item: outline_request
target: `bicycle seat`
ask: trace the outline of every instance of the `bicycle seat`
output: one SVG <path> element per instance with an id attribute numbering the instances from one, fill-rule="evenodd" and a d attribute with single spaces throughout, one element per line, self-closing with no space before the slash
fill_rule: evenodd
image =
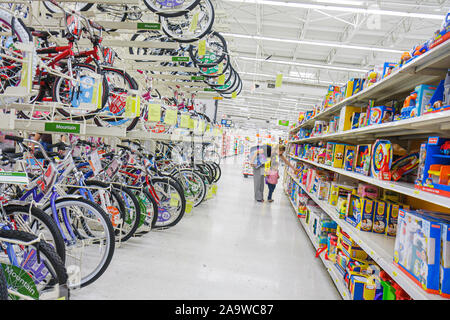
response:
<path id="1" fill-rule="evenodd" d="M 32 35 L 41 39 L 45 40 L 49 38 L 52 34 L 54 36 L 59 35 L 59 32 L 57 31 L 49 31 L 51 32 L 43 31 L 32 31 Z"/>

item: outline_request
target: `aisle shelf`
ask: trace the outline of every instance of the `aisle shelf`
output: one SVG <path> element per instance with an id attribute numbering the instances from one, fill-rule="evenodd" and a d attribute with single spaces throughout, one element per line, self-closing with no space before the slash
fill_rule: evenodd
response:
<path id="1" fill-rule="evenodd" d="M 342 229 L 386 272 L 415 300 L 448 300 L 436 294 L 430 294 L 424 291 L 420 286 L 416 284 L 393 263 L 393 255 L 395 242 L 395 238 L 379 234 L 357 230 L 351 225 L 344 220 L 339 218 L 336 208 L 319 199 L 308 191 L 292 173 L 288 171 L 287 173 L 321 209 L 325 211 Z"/>
<path id="2" fill-rule="evenodd" d="M 360 92 L 345 99 L 323 111 L 315 116 L 290 130 L 291 134 L 297 132 L 300 128 L 312 126 L 316 120 L 323 120 L 335 113 L 339 112 L 341 108 L 347 105 L 354 105 L 359 102 L 366 102 L 371 99 L 381 101 L 396 97 L 410 92 L 418 85 L 425 83 L 432 84 L 439 81 L 444 76 L 449 66 L 450 56 L 450 42 L 448 41 L 427 52 L 401 68 L 399 70 Z"/>
<path id="3" fill-rule="evenodd" d="M 361 128 L 339 132 L 290 141 L 289 143 L 297 143 L 317 141 L 342 140 L 355 140 L 356 137 L 359 140 L 367 139 L 368 140 L 374 140 L 381 137 L 398 136 L 407 136 L 419 133 L 424 135 L 437 134 L 442 134 L 443 131 L 450 132 L 450 110 L 439 112 L 426 114 L 421 116 L 382 124 L 371 125 Z"/>
<path id="4" fill-rule="evenodd" d="M 324 258 L 324 254 L 319 255 L 319 256 L 330 276 L 335 284 L 338 291 L 344 300 L 350 300 L 350 294 L 347 287 L 346 287 L 344 282 L 342 276 L 332 262 Z M 305 219 L 301 218 L 297 218 L 308 236 L 314 247 L 317 250 L 319 246 L 316 240 L 305 223 Z M 297 209 L 291 198 L 289 196 L 286 190 L 284 190 L 293 208 L 296 215 Z"/>
<path id="5" fill-rule="evenodd" d="M 413 184 L 404 182 L 392 181 L 385 181 L 381 180 L 368 176 L 338 168 L 293 156 L 289 156 L 292 158 L 315 166 L 321 168 L 335 172 L 345 176 L 353 178 L 386 189 L 391 190 L 415 198 L 434 203 L 438 205 L 442 206 L 446 208 L 450 208 L 450 198 L 443 196 L 437 195 L 430 192 L 420 190 L 415 188 Z"/>

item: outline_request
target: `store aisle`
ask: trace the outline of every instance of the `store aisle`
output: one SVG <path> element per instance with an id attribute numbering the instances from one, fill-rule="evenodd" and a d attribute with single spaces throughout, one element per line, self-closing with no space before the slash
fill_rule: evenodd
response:
<path id="1" fill-rule="evenodd" d="M 341 299 L 321 261 L 314 257 L 314 249 L 309 239 L 298 222 L 286 197 L 283 192 L 281 180 L 276 189 L 273 203 L 258 203 L 253 200 L 253 182 L 251 178 L 245 179 L 241 173 L 241 160 L 238 156 L 224 159 L 222 177 L 219 182 L 217 195 L 193 210 L 192 215 L 186 217 L 175 227 L 168 230 L 152 232 L 144 237 L 131 239 L 118 248 L 111 265 L 104 275 L 92 285 L 72 293 L 72 299 L 276 299 Z"/>

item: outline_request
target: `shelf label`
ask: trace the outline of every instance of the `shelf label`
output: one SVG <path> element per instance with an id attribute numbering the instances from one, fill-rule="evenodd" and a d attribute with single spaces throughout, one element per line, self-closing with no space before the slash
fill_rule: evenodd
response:
<path id="1" fill-rule="evenodd" d="M 27 175 L 25 172 L 0 172 L 0 183 L 20 184 L 21 184 L 25 185 L 29 183 Z"/>
<path id="2" fill-rule="evenodd" d="M 189 59 L 189 57 L 179 56 L 173 56 L 172 59 L 173 62 L 187 62 L 191 61 Z"/>
<path id="3" fill-rule="evenodd" d="M 45 131 L 59 132 L 68 133 L 80 133 L 80 124 L 70 123 L 49 122 L 48 122 L 46 122 L 45 125 Z"/>
<path id="4" fill-rule="evenodd" d="M 186 114 L 182 114 L 184 115 L 181 115 L 180 120 L 180 127 L 183 128 L 188 128 L 189 124 L 190 116 Z"/>
<path id="5" fill-rule="evenodd" d="M 159 23 L 154 23 L 138 22 L 137 25 L 137 29 L 152 30 L 160 30 L 161 28 L 161 24 Z"/>
<path id="6" fill-rule="evenodd" d="M 196 81 L 201 81 L 205 80 L 205 77 L 203 76 L 191 76 L 191 80 Z"/>

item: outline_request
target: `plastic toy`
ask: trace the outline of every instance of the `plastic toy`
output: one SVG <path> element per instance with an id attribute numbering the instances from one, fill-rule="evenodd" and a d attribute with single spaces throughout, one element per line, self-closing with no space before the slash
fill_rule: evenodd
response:
<path id="1" fill-rule="evenodd" d="M 400 119 L 405 119 L 412 118 L 419 115 L 416 106 L 417 92 L 413 91 L 405 100 L 403 106 L 400 112 Z"/>
<path id="2" fill-rule="evenodd" d="M 358 145 L 356 151 L 356 155 L 354 171 L 356 172 L 367 176 L 369 174 L 371 161 L 372 146 L 370 145 Z"/>
<path id="3" fill-rule="evenodd" d="M 446 155 L 450 155 L 450 140 L 446 141 L 440 148 L 440 150 L 441 154 Z"/>
<path id="4" fill-rule="evenodd" d="M 409 62 L 412 58 L 410 53 L 408 52 L 404 52 L 401 56 L 400 63 L 399 61 L 399 66 L 401 67 Z"/>
<path id="5" fill-rule="evenodd" d="M 401 178 L 409 173 L 414 170 L 418 166 L 419 162 L 419 153 L 412 153 L 414 154 L 407 155 L 398 159 L 392 163 L 391 168 L 391 174 L 392 180 L 397 181 Z"/>
<path id="6" fill-rule="evenodd" d="M 450 109 L 450 70 L 449 68 L 445 79 L 440 82 L 435 91 L 429 102 L 424 109 L 424 113 L 438 112 Z"/>
<path id="7" fill-rule="evenodd" d="M 441 153 L 441 146 L 446 144 L 449 139 L 445 139 L 438 137 L 429 137 L 428 143 L 421 145 L 421 149 L 419 157 L 419 165 L 417 177 L 415 184 L 415 187 L 419 189 L 441 195 L 450 196 L 450 156 Z"/>
<path id="8" fill-rule="evenodd" d="M 387 140 L 376 140 L 372 148 L 372 153 L 371 170 L 372 176 L 378 179 L 383 180 L 390 180 L 391 176 L 390 171 L 393 156 L 393 152 L 391 142 Z"/>

